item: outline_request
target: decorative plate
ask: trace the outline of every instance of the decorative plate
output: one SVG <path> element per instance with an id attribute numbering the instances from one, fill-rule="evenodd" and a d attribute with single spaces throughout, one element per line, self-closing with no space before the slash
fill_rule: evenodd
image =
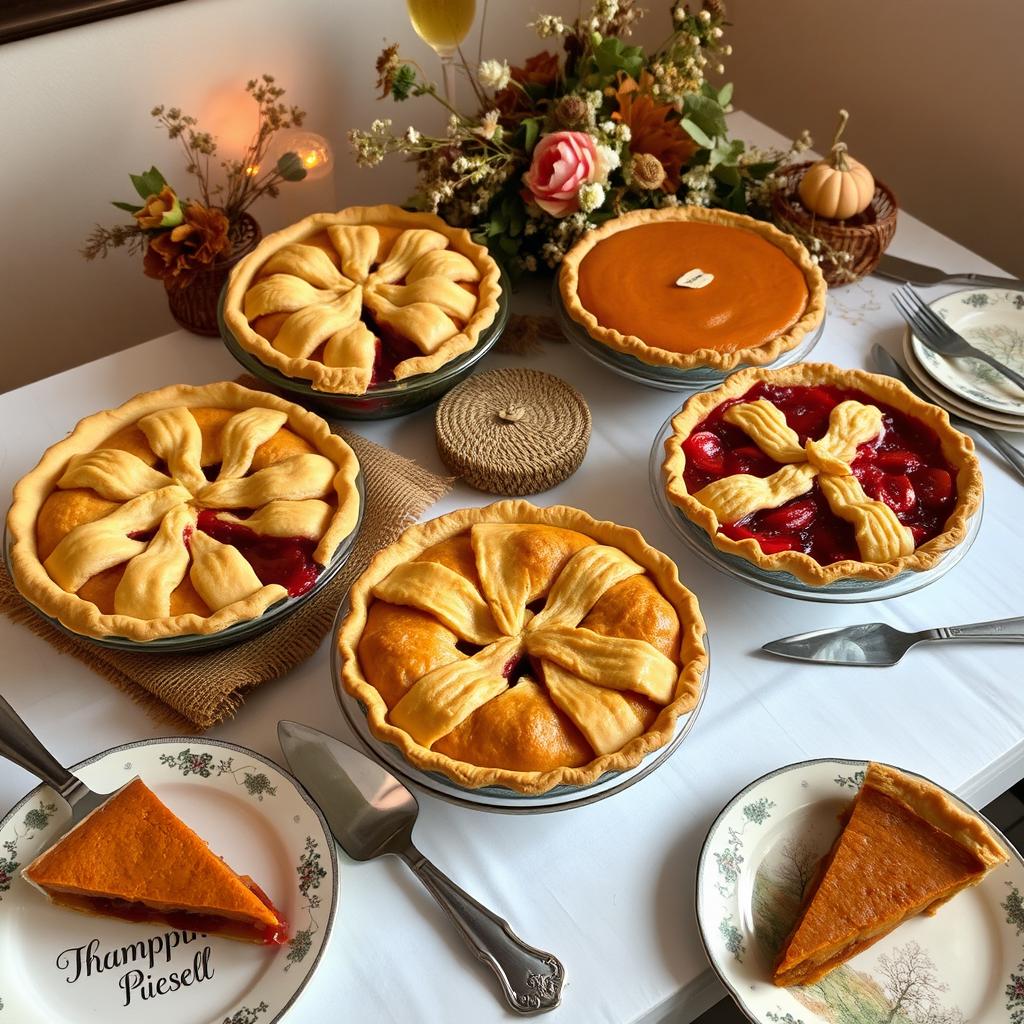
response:
<path id="1" fill-rule="evenodd" d="M 138 775 L 236 870 L 256 878 L 289 924 L 291 940 L 281 947 L 264 947 L 157 925 L 135 924 L 58 909 L 21 878 L 19 871 L 37 855 L 68 816 L 63 804 L 46 785 L 31 791 L 0 823 L 0 1005 L 0 1024 L 42 1024 L 85 1019 L 128 1024 L 271 1024 L 284 1016 L 318 966 L 329 938 L 338 900 L 338 866 L 333 839 L 318 809 L 293 779 L 273 763 L 250 750 L 224 742 L 184 737 L 147 740 L 116 747 L 80 763 L 71 769 L 96 791 L 113 791 Z"/>
<path id="2" fill-rule="evenodd" d="M 863 779 L 866 762 L 824 758 L 783 767 L 752 783 L 731 800 L 710 828 L 698 862 L 696 904 L 699 931 L 710 962 L 747 1018 L 760 1024 L 924 1024 L 957 1024 L 1024 1020 L 1024 860 L 1010 847 L 1010 862 L 990 873 L 979 886 L 960 893 L 933 917 L 916 916 L 814 985 L 778 989 L 769 979 L 771 965 L 798 912 L 803 886 L 839 832 L 838 815 L 847 807 Z"/>
<path id="3" fill-rule="evenodd" d="M 931 308 L 969 342 L 1019 372 L 1024 373 L 1024 292 L 995 289 L 970 289 L 946 295 L 930 304 Z M 1015 384 L 990 366 L 976 359 L 947 357 L 933 351 L 915 337 L 912 342 L 914 354 L 926 372 L 955 394 L 968 401 L 994 411 L 1016 416 L 1024 416 L 1024 395 Z"/>
<path id="4" fill-rule="evenodd" d="M 984 501 L 969 520 L 966 536 L 960 544 L 946 552 L 933 568 L 923 571 L 907 571 L 884 581 L 843 579 L 821 586 L 806 583 L 787 572 L 763 569 L 746 559 L 718 550 L 703 528 L 692 522 L 668 499 L 663 471 L 666 441 L 672 434 L 673 413 L 666 419 L 654 440 L 649 458 L 649 478 L 654 504 L 676 537 L 697 557 L 723 574 L 771 593 L 792 598 L 822 603 L 860 603 L 885 600 L 906 595 L 937 581 L 962 560 L 971 548 L 980 529 L 984 508 Z"/>
<path id="5" fill-rule="evenodd" d="M 1013 416 L 984 409 L 958 396 L 941 385 L 924 370 L 914 354 L 914 340 L 909 328 L 904 335 L 903 347 L 904 361 L 908 373 L 926 397 L 953 414 L 978 425 L 1005 432 L 1014 433 L 1024 433 L 1024 416 Z"/>

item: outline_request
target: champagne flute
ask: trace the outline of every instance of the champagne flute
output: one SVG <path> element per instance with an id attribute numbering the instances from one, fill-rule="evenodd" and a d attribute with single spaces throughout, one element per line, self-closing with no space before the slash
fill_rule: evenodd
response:
<path id="1" fill-rule="evenodd" d="M 455 68 L 454 57 L 458 47 L 468 34 L 475 16 L 475 0 L 407 0 L 408 11 L 413 28 L 420 37 L 431 46 L 441 59 L 445 97 L 450 106 L 455 106 Z"/>

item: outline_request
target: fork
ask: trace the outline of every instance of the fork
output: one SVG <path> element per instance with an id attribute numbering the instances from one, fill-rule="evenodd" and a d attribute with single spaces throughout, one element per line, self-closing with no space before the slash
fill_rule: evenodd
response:
<path id="1" fill-rule="evenodd" d="M 940 354 L 956 357 L 970 357 L 986 363 L 1024 390 L 1024 377 L 987 353 L 973 346 L 954 330 L 920 298 L 911 285 L 907 284 L 894 291 L 892 298 L 900 313 L 910 326 L 914 334 L 927 346 Z"/>

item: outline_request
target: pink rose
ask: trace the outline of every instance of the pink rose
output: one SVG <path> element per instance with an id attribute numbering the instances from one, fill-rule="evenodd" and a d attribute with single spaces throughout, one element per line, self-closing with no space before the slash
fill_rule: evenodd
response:
<path id="1" fill-rule="evenodd" d="M 579 210 L 578 191 L 582 185 L 593 180 L 597 176 L 598 156 L 595 142 L 588 133 L 573 131 L 560 131 L 543 136 L 534 147 L 531 166 L 522 178 L 526 188 L 523 194 L 525 199 L 534 201 L 540 208 L 552 216 L 561 218 Z"/>

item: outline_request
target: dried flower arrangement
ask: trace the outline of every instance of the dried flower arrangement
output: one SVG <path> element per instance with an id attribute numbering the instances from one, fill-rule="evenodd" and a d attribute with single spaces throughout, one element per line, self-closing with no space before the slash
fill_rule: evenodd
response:
<path id="1" fill-rule="evenodd" d="M 437 213 L 453 224 L 470 227 L 478 240 L 487 243 L 513 272 L 555 267 L 584 230 L 630 210 L 684 203 L 721 207 L 768 218 L 778 169 L 791 157 L 810 147 L 806 132 L 786 151 L 748 148 L 742 140 L 728 138 L 725 115 L 731 108 L 732 85 L 716 88 L 704 78 L 710 66 L 720 74 L 731 47 L 723 42 L 726 11 L 721 0 L 705 0 L 698 11 L 679 1 L 671 7 L 672 30 L 663 44 L 651 53 L 623 41 L 644 12 L 633 0 L 596 0 L 588 15 L 570 23 L 546 14 L 531 24 L 541 38 L 559 41 L 563 53 L 539 52 L 517 68 L 495 59 L 460 65 L 474 93 L 477 110 L 468 116 L 451 107 L 414 62 L 401 57 L 397 44 L 387 47 L 377 60 L 378 88 L 396 101 L 427 95 L 449 108 L 448 128 L 444 137 L 427 136 L 412 126 L 397 134 L 390 119 L 377 119 L 368 130 L 348 133 L 358 165 L 373 166 L 393 152 L 418 160 L 418 187 L 411 204 Z"/>
<path id="2" fill-rule="evenodd" d="M 142 174 L 130 176 L 142 204 L 114 201 L 113 205 L 133 215 L 134 223 L 104 227 L 97 224 L 81 253 L 88 260 L 107 256 L 111 249 L 124 246 L 132 253 L 144 252 L 143 267 L 146 275 L 162 280 L 169 292 L 186 287 L 219 256 L 230 250 L 245 229 L 248 209 L 261 195 L 278 196 L 281 182 L 301 181 L 308 173 L 297 153 L 286 152 L 267 170 L 261 169 L 276 132 L 302 125 L 306 112 L 281 102 L 285 90 L 276 84 L 273 76 L 267 75 L 249 81 L 245 88 L 258 106 L 257 129 L 241 159 L 219 161 L 224 181 L 213 183 L 210 163 L 216 159 L 218 147 L 215 137 L 197 127 L 197 119 L 176 108 L 154 107 L 150 114 L 171 140 L 178 139 L 185 153 L 187 173 L 193 176 L 198 186 L 198 199 L 183 199 L 155 166 Z"/>

